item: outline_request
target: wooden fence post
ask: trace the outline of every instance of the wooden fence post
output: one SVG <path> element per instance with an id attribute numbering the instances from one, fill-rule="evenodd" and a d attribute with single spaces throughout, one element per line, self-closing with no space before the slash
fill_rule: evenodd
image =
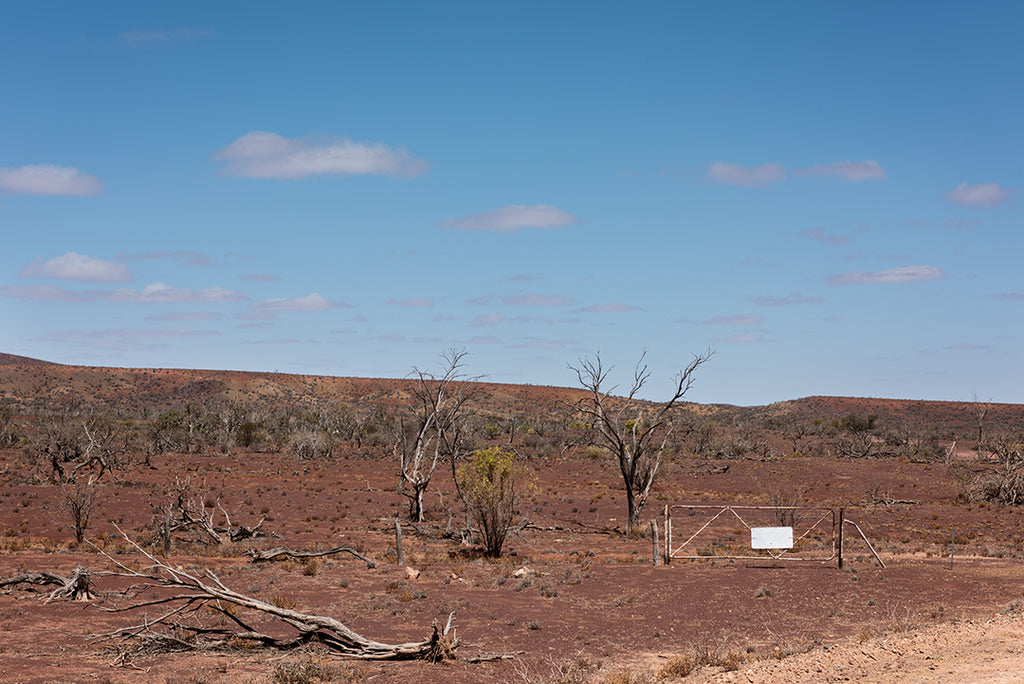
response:
<path id="1" fill-rule="evenodd" d="M 661 560 L 659 539 L 658 524 L 653 518 L 650 522 L 652 545 L 652 553 L 653 565 L 657 566 L 661 565 Z"/>
<path id="2" fill-rule="evenodd" d="M 396 561 L 397 565 L 401 566 L 405 566 L 402 533 L 400 520 L 397 518 L 395 519 L 396 549 L 397 558 Z"/>

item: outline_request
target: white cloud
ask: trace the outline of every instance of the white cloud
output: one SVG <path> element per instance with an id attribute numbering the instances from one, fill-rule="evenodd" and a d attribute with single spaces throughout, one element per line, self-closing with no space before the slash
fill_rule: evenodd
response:
<path id="1" fill-rule="evenodd" d="M 834 276 L 828 280 L 835 284 L 852 284 L 869 283 L 900 284 L 912 282 L 936 280 L 944 278 L 946 274 L 940 269 L 933 266 L 915 265 L 874 272 L 851 271 Z"/>
<path id="2" fill-rule="evenodd" d="M 366 144 L 336 137 L 289 139 L 269 132 L 253 131 L 214 153 L 212 158 L 227 163 L 222 172 L 227 175 L 254 178 L 297 179 L 320 175 L 376 175 L 413 177 L 421 175 L 427 171 L 429 164 L 412 156 L 403 149 L 393 149 L 380 143 Z"/>
<path id="3" fill-rule="evenodd" d="M 965 182 L 958 185 L 944 196 L 947 200 L 959 204 L 979 208 L 992 208 L 1004 202 L 1013 194 L 1014 190 L 1001 187 L 996 183 L 987 183 L 971 186 Z"/>
<path id="4" fill-rule="evenodd" d="M 593 305 L 578 310 L 583 313 L 623 313 L 635 311 L 642 311 L 642 308 L 618 302 L 603 304 Z"/>
<path id="5" fill-rule="evenodd" d="M 785 169 L 781 165 L 772 163 L 753 167 L 746 167 L 725 162 L 713 162 L 708 169 L 707 174 L 713 181 L 724 184 L 752 187 L 772 185 L 785 179 Z"/>
<path id="6" fill-rule="evenodd" d="M 133 29 L 120 34 L 119 38 L 123 44 L 136 47 L 161 45 L 177 41 L 185 41 L 192 42 L 204 38 L 212 38 L 216 36 L 216 32 L 209 29 L 203 29 L 185 28 L 187 29 L 155 30 L 146 31 Z"/>
<path id="7" fill-rule="evenodd" d="M 60 256 L 55 257 L 41 264 L 32 264 L 23 269 L 22 277 L 38 277 L 90 282 L 128 282 L 132 280 L 131 270 L 123 263 L 104 260 L 74 252 L 68 252 Z"/>
<path id="8" fill-rule="evenodd" d="M 465 231 L 479 231 L 503 233 L 513 233 L 523 228 L 550 229 L 559 228 L 578 222 L 578 219 L 569 213 L 550 205 L 509 205 L 498 209 L 446 220 L 440 223 L 442 227 Z"/>
<path id="9" fill-rule="evenodd" d="M 256 306 L 259 310 L 268 311 L 285 311 L 318 312 L 336 308 L 351 308 L 347 303 L 331 302 L 318 293 L 313 293 L 302 297 L 288 298 L 278 298 L 261 301 Z"/>
<path id="10" fill-rule="evenodd" d="M 112 301 L 117 301 L 142 304 L 177 303 L 215 303 L 244 301 L 248 298 L 236 291 L 218 287 L 205 288 L 197 290 L 173 287 L 161 282 L 157 282 L 146 286 L 141 290 L 125 288 L 115 290 L 107 297 Z"/>
<path id="11" fill-rule="evenodd" d="M 764 322 L 762 317 L 754 314 L 744 315 L 737 314 L 737 315 L 720 316 L 705 320 L 702 324 L 715 325 L 742 326 L 749 326 L 760 325 Z"/>
<path id="12" fill-rule="evenodd" d="M 818 176 L 836 176 L 848 182 L 858 182 L 870 180 L 880 180 L 888 178 L 886 172 L 878 162 L 871 160 L 858 162 L 840 161 L 815 165 L 808 168 L 794 170 L 794 175 L 803 177 Z"/>
<path id="13" fill-rule="evenodd" d="M 68 195 L 75 196 L 88 196 L 100 194 L 103 190 L 103 185 L 98 179 L 75 168 L 50 165 L 29 165 L 15 168 L 0 168 L 0 193 L 52 196 Z"/>

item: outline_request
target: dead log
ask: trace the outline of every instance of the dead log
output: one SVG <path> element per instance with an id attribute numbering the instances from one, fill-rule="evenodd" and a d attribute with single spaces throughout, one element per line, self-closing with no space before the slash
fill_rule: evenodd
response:
<path id="1" fill-rule="evenodd" d="M 44 586 L 56 585 L 57 587 L 47 596 L 46 603 L 56 599 L 65 599 L 77 601 L 92 601 L 95 597 L 92 591 L 91 574 L 88 569 L 78 566 L 69 579 L 50 572 L 24 573 L 0 580 L 0 588 L 11 587 L 20 584 L 30 584 Z"/>
<path id="2" fill-rule="evenodd" d="M 250 555 L 254 563 L 280 560 L 314 558 L 343 553 L 350 554 L 366 563 L 369 569 L 376 568 L 376 562 L 351 548 L 344 545 L 321 551 L 302 551 L 279 547 L 264 551 L 251 550 Z"/>
<path id="3" fill-rule="evenodd" d="M 164 597 L 138 601 L 119 607 L 101 609 L 111 612 L 125 612 L 161 606 L 167 609 L 155 617 L 147 615 L 141 623 L 104 634 L 92 635 L 95 639 L 134 641 L 151 654 L 156 649 L 180 650 L 227 649 L 242 642 L 257 648 L 288 650 L 312 643 L 322 644 L 335 654 L 360 659 L 425 659 L 433 662 L 453 657 L 458 641 L 452 629 L 453 612 L 442 631 L 434 622 L 430 635 L 424 641 L 390 644 L 376 641 L 360 635 L 332 617 L 309 614 L 271 604 L 229 589 L 210 569 L 198 575 L 169 565 L 147 552 L 122 532 L 126 541 L 150 563 L 142 569 L 130 568 L 97 548 L 119 570 L 104 574 L 132 579 L 136 597 L 144 593 L 163 592 Z M 256 630 L 247 621 L 244 611 L 249 611 L 264 620 L 269 617 L 293 629 L 296 634 L 286 637 L 277 637 Z M 221 625 L 207 626 L 202 623 L 202 617 L 212 612 L 222 618 Z M 226 621 L 234 627 L 221 626 Z M 237 607 L 229 610 L 224 604 Z"/>

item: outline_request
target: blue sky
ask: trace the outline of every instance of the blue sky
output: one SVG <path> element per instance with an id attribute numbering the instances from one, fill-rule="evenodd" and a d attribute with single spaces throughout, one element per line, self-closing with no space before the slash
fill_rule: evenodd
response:
<path id="1" fill-rule="evenodd" d="M 1024 141 L 1021 131 L 1024 5 L 1015 2 L 907 3 L 305 3 L 6 3 L 0 25 L 0 231 L 0 351 L 78 365 L 231 369 L 402 378 L 414 367 L 433 368 L 447 348 L 467 350 L 467 371 L 497 382 L 573 385 L 569 364 L 598 352 L 621 384 L 645 350 L 652 375 L 647 395 L 657 400 L 694 353 L 715 350 L 688 397 L 696 401 L 752 405 L 816 394 L 1024 402 L 1024 276 L 1021 271 Z"/>

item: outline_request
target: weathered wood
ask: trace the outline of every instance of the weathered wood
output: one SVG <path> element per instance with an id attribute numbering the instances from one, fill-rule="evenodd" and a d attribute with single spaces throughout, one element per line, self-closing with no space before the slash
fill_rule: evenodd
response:
<path id="1" fill-rule="evenodd" d="M 661 565 L 661 557 L 659 552 L 660 550 L 658 525 L 656 521 L 652 519 L 650 523 L 652 543 L 652 559 L 653 565 L 657 566 Z"/>
<path id="2" fill-rule="evenodd" d="M 173 595 L 134 603 L 116 608 L 103 608 L 108 612 L 126 612 L 159 605 L 168 606 L 167 611 L 155 618 L 149 615 L 139 624 L 92 636 L 98 639 L 142 640 L 146 644 L 167 650 L 192 650 L 225 648 L 240 640 L 247 640 L 259 647 L 288 650 L 312 643 L 322 644 L 336 654 L 354 658 L 375 660 L 422 659 L 437 661 L 452 657 L 458 644 L 452 629 L 453 612 L 442 631 L 434 622 L 430 636 L 422 641 L 397 644 L 387 644 L 364 637 L 332 617 L 309 614 L 271 604 L 229 589 L 210 569 L 197 575 L 167 564 L 146 551 L 122 532 L 126 541 L 148 560 L 149 565 L 142 569 L 133 569 L 98 549 L 118 570 L 106 574 L 132 579 L 138 595 L 158 589 L 173 590 Z M 255 612 L 264 620 L 269 616 L 294 629 L 297 634 L 289 637 L 272 636 L 252 629 L 237 611 L 226 610 L 222 604 L 229 604 Z M 196 619 L 211 608 L 237 627 L 207 627 Z M 187 640 L 179 637 L 184 633 L 195 637 Z M 326 552 L 307 552 L 316 556 Z"/>
<path id="3" fill-rule="evenodd" d="M 36 572 L 24 573 L 0 580 L 0 588 L 11 587 L 21 584 L 30 584 L 42 586 L 58 586 L 47 596 L 46 603 L 56 599 L 66 599 L 78 601 L 91 601 L 94 597 L 91 588 L 91 573 L 79 565 L 69 579 L 51 572 Z"/>
<path id="4" fill-rule="evenodd" d="M 350 554 L 366 563 L 370 569 L 377 567 L 375 561 L 349 547 L 341 546 L 321 551 L 302 551 L 279 547 L 264 551 L 251 550 L 250 555 L 254 563 L 292 559 L 314 558 L 343 553 Z"/>
<path id="5" fill-rule="evenodd" d="M 401 527 L 401 522 L 396 518 L 394 522 L 396 541 L 396 564 L 400 566 L 405 566 L 402 532 Z"/>

